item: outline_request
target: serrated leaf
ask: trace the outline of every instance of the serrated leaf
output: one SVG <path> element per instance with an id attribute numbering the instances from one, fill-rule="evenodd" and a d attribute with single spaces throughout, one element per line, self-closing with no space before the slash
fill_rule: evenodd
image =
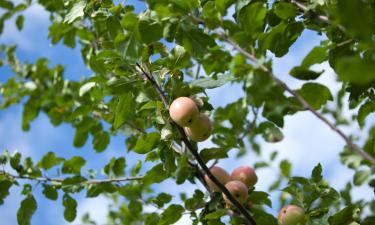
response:
<path id="1" fill-rule="evenodd" d="M 96 83 L 97 82 L 88 82 L 84 84 L 80 87 L 79 92 L 79 96 L 81 97 L 87 93 L 94 87 L 95 87 Z"/>
<path id="2" fill-rule="evenodd" d="M 19 210 L 18 208 L 17 217 L 17 221 L 19 225 L 30 225 L 31 223 L 31 219 L 37 208 L 37 203 L 33 195 L 28 195 L 21 203 Z"/>
<path id="3" fill-rule="evenodd" d="M 357 120 L 359 125 L 362 127 L 365 125 L 365 120 L 367 116 L 371 113 L 375 111 L 375 101 L 368 100 L 368 101 L 361 106 L 358 112 Z"/>
<path id="4" fill-rule="evenodd" d="M 320 180 L 323 178 L 322 175 L 322 167 L 320 163 L 316 166 L 315 166 L 311 174 L 312 179 L 316 182 L 322 181 Z"/>
<path id="5" fill-rule="evenodd" d="M 134 114 L 134 108 L 135 104 L 134 95 L 133 97 L 132 93 L 127 93 L 125 94 L 120 96 L 116 107 L 115 116 L 113 124 L 114 128 L 117 129 L 125 122 L 129 120 Z"/>
<path id="6" fill-rule="evenodd" d="M 219 159 L 228 158 L 228 154 L 226 153 L 230 150 L 223 148 L 205 148 L 200 151 L 200 154 L 205 163 L 206 162 L 210 161 L 208 160 Z"/>
<path id="7" fill-rule="evenodd" d="M 42 159 L 37 163 L 37 166 L 46 170 L 48 170 L 55 166 L 59 165 L 60 163 L 64 161 L 64 159 L 60 157 L 56 157 L 55 153 L 53 152 L 48 152 L 48 153 L 44 155 Z"/>
<path id="8" fill-rule="evenodd" d="M 160 134 L 157 132 L 152 132 L 139 136 L 135 145 L 131 150 L 139 154 L 145 154 L 153 150 L 157 145 L 160 139 Z"/>
<path id="9" fill-rule="evenodd" d="M 323 62 L 327 59 L 328 55 L 326 47 L 321 46 L 317 46 L 313 48 L 303 60 L 301 64 L 301 67 L 306 68 L 306 69 L 315 64 L 318 64 Z"/>
<path id="10" fill-rule="evenodd" d="M 364 85 L 370 83 L 375 80 L 375 61 L 359 58 L 361 57 L 345 57 L 338 59 L 335 70 L 340 78 L 344 81 L 351 82 L 355 84 L 362 85 Z"/>
<path id="11" fill-rule="evenodd" d="M 43 185 L 44 188 L 43 193 L 45 196 L 47 198 L 51 200 L 57 200 L 58 196 L 58 192 L 57 191 L 53 186 L 49 185 Z"/>
<path id="12" fill-rule="evenodd" d="M 275 14 L 282 19 L 284 19 L 284 20 L 296 17 L 299 12 L 297 8 L 293 4 L 286 2 L 275 2 L 272 7 Z"/>
<path id="13" fill-rule="evenodd" d="M 85 159 L 79 156 L 75 156 L 70 159 L 65 161 L 62 166 L 62 173 L 67 174 L 80 174 L 80 172 L 81 168 L 85 165 L 86 161 Z"/>
<path id="14" fill-rule="evenodd" d="M 22 30 L 24 22 L 24 16 L 23 15 L 19 15 L 16 20 L 16 25 L 18 30 Z"/>
<path id="15" fill-rule="evenodd" d="M 258 34 L 263 31 L 264 23 L 265 18 L 267 14 L 267 10 L 264 3 L 262 2 L 256 2 L 249 4 L 241 9 L 239 12 L 238 19 L 240 24 L 246 32 L 248 32 L 250 35 L 254 36 Z"/>
<path id="16" fill-rule="evenodd" d="M 0 180 L 0 204 L 1 206 L 4 202 L 4 199 L 9 195 L 9 191 L 13 183 L 9 180 L 5 180 L 7 179 L 3 180 Z"/>
<path id="17" fill-rule="evenodd" d="M 181 217 L 183 212 L 184 212 L 184 208 L 180 205 L 175 204 L 171 204 L 161 215 L 161 218 L 159 222 L 159 225 L 169 225 L 174 223 L 178 221 Z"/>
<path id="18" fill-rule="evenodd" d="M 152 200 L 152 202 L 156 204 L 159 208 L 163 207 L 165 204 L 169 203 L 172 199 L 172 195 L 162 192 L 163 193 L 160 193 L 157 197 Z"/>
<path id="19" fill-rule="evenodd" d="M 291 71 L 288 73 L 294 77 L 301 80 L 312 80 L 316 79 L 324 72 L 323 70 L 319 72 L 313 71 L 305 68 L 301 66 L 296 66 L 298 67 L 293 67 Z"/>
<path id="20" fill-rule="evenodd" d="M 168 178 L 168 177 L 164 170 L 163 164 L 159 164 L 155 166 L 148 171 L 147 172 L 144 176 L 143 180 L 145 184 L 159 183 L 163 181 Z"/>
<path id="21" fill-rule="evenodd" d="M 370 178 L 371 174 L 371 171 L 365 170 L 361 170 L 357 171 L 354 175 L 353 180 L 354 185 L 359 186 L 366 182 Z"/>
<path id="22" fill-rule="evenodd" d="M 79 1 L 74 4 L 74 6 L 70 9 L 69 13 L 65 16 L 64 22 L 67 23 L 71 23 L 75 21 L 77 19 L 84 16 L 84 9 L 86 5 L 85 1 Z"/>
<path id="23" fill-rule="evenodd" d="M 330 225 L 339 225 L 346 224 L 349 222 L 354 220 L 359 210 L 356 206 L 348 206 L 346 207 L 337 213 L 331 216 L 328 220 Z"/>
<path id="24" fill-rule="evenodd" d="M 189 84 L 191 85 L 189 86 L 195 87 L 199 87 L 208 89 L 212 89 L 225 85 L 225 84 L 235 80 L 237 79 L 231 74 L 224 74 L 216 77 L 217 78 L 211 77 L 203 78 L 195 80 Z"/>
<path id="25" fill-rule="evenodd" d="M 283 176 L 288 177 L 290 176 L 292 166 L 290 162 L 287 160 L 282 160 L 280 163 L 279 168 L 280 166 L 281 173 Z"/>
<path id="26" fill-rule="evenodd" d="M 302 98 L 308 102 L 313 109 L 317 110 L 321 108 L 322 106 L 326 104 L 326 102 L 333 99 L 332 95 L 329 89 L 325 86 L 321 84 L 317 83 L 305 83 L 302 87 L 301 89 L 297 90 L 297 92 Z"/>
<path id="27" fill-rule="evenodd" d="M 213 220 L 218 219 L 226 215 L 228 214 L 226 213 L 228 213 L 226 209 L 219 209 L 217 210 L 216 210 L 213 212 L 205 215 L 204 219 L 209 220 Z"/>
<path id="28" fill-rule="evenodd" d="M 66 221 L 71 222 L 75 220 L 77 212 L 77 204 L 76 200 L 71 197 L 70 195 L 66 194 L 64 194 L 62 201 L 63 201 L 64 211 L 64 217 Z"/>

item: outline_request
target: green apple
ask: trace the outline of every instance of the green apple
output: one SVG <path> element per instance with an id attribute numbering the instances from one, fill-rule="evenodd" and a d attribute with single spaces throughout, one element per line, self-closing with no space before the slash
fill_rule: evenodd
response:
<path id="1" fill-rule="evenodd" d="M 192 140 L 197 142 L 201 142 L 206 140 L 207 139 L 208 139 L 211 134 L 212 130 L 212 125 L 211 121 L 208 116 L 204 114 L 200 114 L 197 119 L 193 120 L 193 123 L 189 126 L 184 127 L 184 130 L 187 136 Z"/>
<path id="2" fill-rule="evenodd" d="M 295 225 L 300 224 L 304 221 L 305 213 L 304 209 L 298 206 L 294 205 L 285 205 L 280 211 L 278 215 L 278 219 L 279 225 Z"/>
<path id="3" fill-rule="evenodd" d="M 185 126 L 189 126 L 193 124 L 194 120 L 198 117 L 199 113 L 198 108 L 194 100 L 191 99 L 187 97 L 179 97 L 172 102 L 169 108 L 169 113 L 172 120 L 180 126 L 184 127 Z"/>
<path id="4" fill-rule="evenodd" d="M 231 180 L 230 177 L 230 175 L 222 168 L 217 166 L 213 166 L 210 170 L 211 173 L 224 185 Z M 221 189 L 209 178 L 207 174 L 204 177 L 205 180 L 209 188 L 214 192 L 221 192 Z"/>

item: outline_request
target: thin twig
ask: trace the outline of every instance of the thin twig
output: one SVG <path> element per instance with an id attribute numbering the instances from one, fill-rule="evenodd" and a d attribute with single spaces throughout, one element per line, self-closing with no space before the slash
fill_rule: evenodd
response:
<path id="1" fill-rule="evenodd" d="M 186 135 L 182 127 L 176 125 L 183 141 L 188 149 L 192 154 L 197 161 L 200 166 L 207 175 L 220 189 L 228 198 L 238 210 L 245 218 L 251 225 L 256 225 L 256 223 L 252 216 L 249 213 L 242 204 L 237 201 L 236 199 L 222 183 L 210 172 L 210 170 L 205 163 L 199 154 L 196 148 L 191 144 Z M 150 82 L 154 87 L 158 93 L 160 98 L 164 104 L 167 109 L 169 106 L 167 99 L 163 92 L 159 86 L 149 74 L 137 63 L 137 67 L 140 69 L 143 74 Z"/>
<path id="2" fill-rule="evenodd" d="M 321 114 L 314 109 L 312 107 L 308 102 L 293 90 L 284 82 L 278 78 L 264 65 L 259 65 L 259 69 L 268 74 L 276 83 L 293 96 L 299 101 L 303 108 L 311 112 L 320 120 L 324 123 L 334 131 L 344 140 L 351 149 L 368 161 L 375 166 L 375 159 L 370 155 L 354 143 L 352 141 L 348 136 L 344 134 L 345 133 L 329 121 Z M 256 56 L 248 52 L 224 34 L 219 33 L 220 36 L 235 49 L 241 53 L 251 61 L 255 64 L 259 64 Z"/>
<path id="3" fill-rule="evenodd" d="M 290 3 L 294 4 L 297 7 L 305 13 L 309 11 L 308 7 L 302 3 L 296 0 L 290 0 Z M 323 15 L 321 15 L 315 14 L 315 17 L 319 19 L 321 21 L 330 25 L 332 25 L 332 23 L 327 16 Z M 341 31 L 345 32 L 346 29 L 342 26 L 341 25 L 337 25 L 337 26 Z"/>
<path id="4" fill-rule="evenodd" d="M 15 175 L 4 171 L 0 171 L 0 175 L 15 179 L 31 180 L 44 183 L 49 183 L 54 182 L 58 183 L 62 183 L 66 180 L 63 178 L 59 178 L 39 177 L 32 177 L 21 175 Z M 108 178 L 109 179 L 92 179 L 86 180 L 78 184 L 93 184 L 112 183 L 129 181 L 142 180 L 144 176 L 132 176 L 130 177 Z"/>

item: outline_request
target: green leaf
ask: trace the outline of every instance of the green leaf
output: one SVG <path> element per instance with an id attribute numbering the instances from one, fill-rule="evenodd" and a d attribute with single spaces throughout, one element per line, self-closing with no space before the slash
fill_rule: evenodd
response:
<path id="1" fill-rule="evenodd" d="M 168 177 L 164 170 L 163 164 L 159 164 L 155 166 L 148 171 L 147 172 L 144 176 L 143 181 L 146 184 L 159 183 L 163 181 L 168 178 Z"/>
<path id="2" fill-rule="evenodd" d="M 153 19 L 152 18 L 151 13 L 147 12 L 149 13 L 141 14 L 141 16 L 138 25 L 138 29 L 141 39 L 144 43 L 150 43 L 156 41 L 158 41 L 163 36 L 163 32 L 162 25 L 157 21 Z"/>
<path id="3" fill-rule="evenodd" d="M 354 185 L 359 186 L 366 182 L 370 178 L 371 174 L 371 171 L 365 170 L 360 170 L 356 172 L 353 178 L 353 181 Z"/>
<path id="4" fill-rule="evenodd" d="M 84 16 L 84 9 L 86 5 L 85 1 L 79 1 L 74 4 L 74 5 L 70 10 L 68 14 L 65 16 L 64 23 L 71 23 L 75 21 L 77 19 Z"/>
<path id="5" fill-rule="evenodd" d="M 98 152 L 103 152 L 107 147 L 110 142 L 110 134 L 107 132 L 98 132 L 94 134 L 93 139 L 93 143 L 92 141 L 93 146 L 97 153 Z"/>
<path id="6" fill-rule="evenodd" d="M 89 134 L 89 132 L 88 131 L 84 129 L 76 128 L 76 129 L 73 141 L 73 145 L 78 148 L 84 146 L 84 145 L 86 142 L 88 138 Z"/>
<path id="7" fill-rule="evenodd" d="M 317 72 L 307 69 L 306 68 L 301 66 L 296 66 L 298 67 L 293 67 L 291 71 L 288 73 L 294 77 L 301 80 L 313 80 L 318 78 L 324 71 Z"/>
<path id="8" fill-rule="evenodd" d="M 79 156 L 73 156 L 71 159 L 67 160 L 63 163 L 62 169 L 62 173 L 67 174 L 80 174 L 80 172 L 81 168 L 85 165 L 86 161 L 85 159 Z"/>
<path id="9" fill-rule="evenodd" d="M 213 220 L 218 219 L 226 215 L 227 215 L 228 211 L 225 209 L 218 209 L 214 211 L 214 212 L 206 214 L 204 218 L 204 219 L 209 220 Z"/>
<path id="10" fill-rule="evenodd" d="M 13 182 L 9 180 L 4 179 L 6 180 L 0 180 L 0 204 L 1 206 L 4 202 L 4 199 L 9 195 L 9 191 L 11 187 L 13 184 Z"/>
<path id="11" fill-rule="evenodd" d="M 284 136 L 280 129 L 277 126 L 270 122 L 264 122 L 258 125 L 257 132 L 261 133 L 265 141 L 272 143 L 275 143 L 280 141 L 283 140 Z"/>
<path id="12" fill-rule="evenodd" d="M 359 57 L 353 56 L 355 57 L 345 57 L 338 59 L 336 66 L 336 71 L 339 77 L 344 81 L 351 82 L 355 84 L 364 85 L 369 83 L 375 80 L 375 61 L 370 60 L 366 59 L 362 59 Z"/>
<path id="13" fill-rule="evenodd" d="M 299 12 L 297 8 L 292 4 L 287 2 L 275 2 L 272 7 L 273 7 L 273 12 L 279 17 L 284 20 L 291 19 L 295 18 Z"/>
<path id="14" fill-rule="evenodd" d="M 64 194 L 62 201 L 63 201 L 64 211 L 64 217 L 66 221 L 71 222 L 75 220 L 77 212 L 77 204 L 76 200 L 71 197 L 70 195 L 66 194 Z"/>
<path id="15" fill-rule="evenodd" d="M 291 170 L 292 166 L 290 162 L 287 160 L 282 160 L 280 163 L 279 168 L 280 166 L 281 174 L 286 177 L 290 177 Z"/>
<path id="16" fill-rule="evenodd" d="M 16 20 L 16 25 L 18 30 L 22 30 L 24 22 L 24 16 L 23 15 L 19 15 Z"/>
<path id="17" fill-rule="evenodd" d="M 126 161 L 124 157 L 121 157 L 115 160 L 115 161 L 112 169 L 114 173 L 116 176 L 120 176 L 124 175 L 125 172 L 124 172 L 126 165 Z"/>
<path id="18" fill-rule="evenodd" d="M 252 204 L 261 205 L 265 204 L 271 208 L 272 208 L 272 203 L 270 199 L 269 198 L 269 194 L 265 192 L 259 191 L 252 191 L 250 195 L 250 201 Z"/>
<path id="19" fill-rule="evenodd" d="M 79 92 L 79 96 L 81 97 L 87 93 L 96 86 L 96 82 L 88 82 L 84 84 L 80 87 Z"/>
<path id="20" fill-rule="evenodd" d="M 37 203 L 33 195 L 28 195 L 21 203 L 19 210 L 18 208 L 17 216 L 17 220 L 19 225 L 30 225 L 31 223 L 31 219 L 37 208 Z"/>
<path id="21" fill-rule="evenodd" d="M 224 74 L 216 77 L 211 77 L 203 78 L 195 80 L 190 83 L 190 86 L 195 87 L 199 87 L 207 89 L 213 89 L 224 85 L 229 82 L 236 80 L 236 78 L 231 74 Z"/>
<path id="22" fill-rule="evenodd" d="M 305 68 L 309 68 L 310 66 L 324 62 L 327 58 L 328 57 L 328 53 L 326 47 L 321 46 L 317 46 L 313 48 L 303 60 L 301 64 L 301 67 Z"/>
<path id="23" fill-rule="evenodd" d="M 134 111 L 135 101 L 134 96 L 130 92 L 120 96 L 116 108 L 114 120 L 113 125 L 115 129 L 118 129 L 123 123 L 127 121 L 134 115 Z"/>
<path id="24" fill-rule="evenodd" d="M 374 30 L 373 23 L 375 18 L 374 17 L 373 9 L 370 3 L 366 1 L 341 0 L 337 2 L 337 12 L 340 20 L 340 24 L 344 25 L 347 29 L 348 33 L 350 33 L 355 37 L 359 38 L 359 39 L 369 43 L 369 44 L 373 42 L 372 37 Z M 362 18 L 366 18 L 365 20 Z"/>
<path id="25" fill-rule="evenodd" d="M 195 8 L 199 7 L 200 3 L 199 5 L 199 0 L 170 0 L 170 2 L 175 4 L 179 7 L 185 10 L 186 11 L 190 11 Z"/>
<path id="26" fill-rule="evenodd" d="M 14 4 L 10 1 L 6 0 L 1 0 L 0 3 L 0 7 L 6 9 L 10 10 L 14 8 Z"/>
<path id="27" fill-rule="evenodd" d="M 323 177 L 322 176 L 322 167 L 320 163 L 316 166 L 315 166 L 312 172 L 311 176 L 314 181 L 317 182 L 321 181 Z"/>
<path id="28" fill-rule="evenodd" d="M 214 29 L 220 25 L 221 21 L 221 15 L 216 6 L 215 2 L 211 1 L 210 1 L 205 4 L 204 5 L 202 9 L 202 19 L 204 20 L 205 26 L 206 26 L 211 29 Z"/>
<path id="29" fill-rule="evenodd" d="M 158 206 L 160 208 L 164 207 L 165 204 L 169 203 L 172 199 L 172 195 L 162 192 L 163 193 L 160 193 L 157 197 L 152 200 L 152 202 Z"/>
<path id="30" fill-rule="evenodd" d="M 55 153 L 53 152 L 48 152 L 48 153 L 44 155 L 42 159 L 37 163 L 37 166 L 46 170 L 48 170 L 53 167 L 59 165 L 62 161 L 63 163 L 64 159 L 60 157 L 56 157 Z"/>
<path id="31" fill-rule="evenodd" d="M 229 149 L 223 148 L 205 148 L 200 151 L 201 159 L 202 157 L 203 161 L 207 163 L 209 161 L 215 159 L 219 159 L 228 158 L 228 154 Z"/>
<path id="32" fill-rule="evenodd" d="M 220 12 L 223 15 L 225 15 L 227 10 L 236 0 L 215 0 L 216 7 Z"/>
<path id="33" fill-rule="evenodd" d="M 316 110 L 320 109 L 322 106 L 326 104 L 326 102 L 333 99 L 332 95 L 330 91 L 326 86 L 316 83 L 305 83 L 302 87 L 301 89 L 297 90 L 297 93 L 310 104 L 311 107 Z"/>
<path id="34" fill-rule="evenodd" d="M 58 193 L 54 186 L 48 185 L 43 185 L 44 188 L 43 193 L 45 196 L 47 198 L 51 200 L 57 200 L 58 196 Z"/>
<path id="35" fill-rule="evenodd" d="M 368 100 L 366 103 L 361 106 L 358 112 L 357 120 L 359 125 L 362 127 L 365 125 L 365 120 L 367 116 L 371 113 L 375 111 L 375 101 Z"/>
<path id="36" fill-rule="evenodd" d="M 291 22 L 289 23 L 281 23 L 274 27 L 268 32 L 261 35 L 260 40 L 260 44 L 259 44 L 264 51 L 268 49 L 269 50 L 274 53 L 276 57 L 281 57 L 289 52 L 289 47 L 295 42 L 305 28 L 301 22 Z"/>
<path id="37" fill-rule="evenodd" d="M 171 204 L 161 215 L 161 218 L 159 222 L 159 225 L 168 225 L 173 224 L 178 221 L 181 217 L 183 212 L 184 212 L 184 208 L 180 205 L 175 204 Z"/>
<path id="38" fill-rule="evenodd" d="M 347 224 L 352 221 L 358 216 L 359 208 L 358 208 L 355 206 L 348 206 L 346 207 L 334 215 L 330 217 L 329 218 L 328 220 L 330 225 L 340 225 Z"/>
<path id="39" fill-rule="evenodd" d="M 239 13 L 238 18 L 240 24 L 244 29 L 247 32 L 251 35 L 254 36 L 259 34 L 263 31 L 264 27 L 265 18 L 267 13 L 267 10 L 264 3 L 262 2 L 254 2 L 241 9 Z"/>
<path id="40" fill-rule="evenodd" d="M 152 132 L 145 134 L 138 137 L 136 144 L 131 150 L 139 154 L 145 154 L 153 150 L 157 145 L 160 139 L 160 134 L 157 132 Z"/>

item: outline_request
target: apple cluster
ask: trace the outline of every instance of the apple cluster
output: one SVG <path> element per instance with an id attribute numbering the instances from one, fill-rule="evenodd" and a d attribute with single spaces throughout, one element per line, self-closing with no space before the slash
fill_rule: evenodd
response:
<path id="1" fill-rule="evenodd" d="M 184 128 L 186 135 L 192 140 L 198 142 L 205 141 L 211 135 L 212 129 L 212 123 L 208 116 L 202 113 L 200 113 L 197 105 L 194 100 L 188 97 L 179 97 L 172 102 L 169 109 L 169 113 L 171 118 L 175 123 Z M 248 166 L 241 166 L 233 170 L 230 175 L 222 168 L 218 166 L 213 166 L 210 170 L 212 174 L 216 177 L 241 204 L 247 203 L 250 206 L 248 191 L 257 183 L 258 179 L 254 169 Z M 301 207 L 294 205 L 287 205 L 281 209 L 278 215 L 278 221 L 279 225 L 297 225 L 304 222 L 305 212 Z M 207 174 L 206 174 L 204 178 L 209 188 L 214 192 L 222 192 L 220 188 L 211 180 Z M 229 207 L 234 205 L 223 192 L 223 199 Z"/>
<path id="2" fill-rule="evenodd" d="M 169 113 L 172 120 L 180 126 L 183 127 L 186 134 L 190 139 L 197 142 L 201 142 L 207 140 L 211 134 L 212 130 L 212 125 L 211 121 L 208 116 L 204 114 L 199 112 L 196 102 L 190 98 L 186 97 L 179 97 L 172 102 L 169 109 Z"/>
<path id="3" fill-rule="evenodd" d="M 222 168 L 217 166 L 213 166 L 210 170 L 213 175 L 222 183 L 241 204 L 248 202 L 248 190 L 256 184 L 258 179 L 254 169 L 248 166 L 241 166 L 233 170 L 230 175 Z M 221 192 L 218 186 L 214 184 L 214 182 L 209 178 L 207 174 L 205 176 L 205 180 L 208 186 L 212 191 L 217 192 Z M 223 198 L 228 206 L 232 206 L 231 202 L 223 192 Z"/>

